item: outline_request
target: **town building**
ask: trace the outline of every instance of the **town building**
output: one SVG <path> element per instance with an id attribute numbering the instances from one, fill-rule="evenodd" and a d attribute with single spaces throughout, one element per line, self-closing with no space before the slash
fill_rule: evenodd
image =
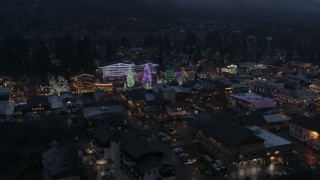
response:
<path id="1" fill-rule="evenodd" d="M 115 63 L 117 64 L 113 64 L 99 67 L 99 68 L 102 72 L 103 79 L 105 82 L 118 80 L 119 81 L 125 81 L 126 79 L 127 73 L 130 67 L 136 75 L 143 73 L 145 65 L 148 64 L 148 65 L 150 69 L 150 73 L 155 76 L 156 72 L 157 74 L 157 69 L 158 65 L 156 64 L 151 63 L 141 64 L 137 65 L 139 64 L 130 63 L 132 64 L 122 63 Z"/>
<path id="2" fill-rule="evenodd" d="M 172 166 L 162 162 L 163 156 L 163 152 L 159 151 L 156 144 L 152 143 L 150 139 L 153 135 L 146 131 L 140 131 L 134 130 L 124 131 L 114 130 L 109 128 L 105 126 L 95 128 L 92 132 L 93 137 L 92 147 L 97 154 L 102 158 L 113 163 L 116 170 L 122 171 L 129 179 L 136 180 L 154 180 L 159 178 L 165 180 L 175 180 L 175 168 Z"/>
<path id="3" fill-rule="evenodd" d="M 291 142 L 275 134 L 268 131 L 257 126 L 247 126 L 248 129 L 252 130 L 253 133 L 264 140 L 263 146 L 263 150 L 265 154 L 265 164 L 278 163 L 283 163 L 288 161 L 289 160 L 284 158 L 288 153 L 292 152 L 293 147 Z"/>
<path id="4" fill-rule="evenodd" d="M 264 109 L 272 109 L 276 107 L 277 98 L 271 98 L 263 96 L 251 92 L 247 92 L 249 93 L 235 94 L 230 95 L 230 101 L 232 104 L 244 109 L 248 109 L 250 111 L 254 111 Z"/>
<path id="5" fill-rule="evenodd" d="M 289 141 L 269 131 L 255 125 L 243 126 L 238 123 L 238 117 L 233 115 L 228 114 L 225 112 L 217 112 L 215 113 L 201 113 L 196 117 L 197 119 L 196 123 L 198 130 L 196 134 L 202 146 L 218 158 L 223 160 L 229 167 L 243 167 L 261 165 L 267 165 L 273 163 L 283 163 L 288 162 L 288 154 L 292 153 L 292 143 Z"/>
<path id="6" fill-rule="evenodd" d="M 290 121 L 289 132 L 290 135 L 295 138 L 305 143 L 311 147 L 315 149 L 320 150 L 320 135 L 319 137 L 320 130 L 320 126 L 319 119 L 317 118 L 313 118 L 302 116 L 296 116 Z"/>
<path id="7" fill-rule="evenodd" d="M 218 112 L 216 113 L 200 113 L 196 118 L 196 124 L 198 128 L 196 135 L 200 142 L 203 147 L 207 150 L 213 154 L 218 158 L 223 160 L 228 166 L 233 167 L 242 167 L 258 165 L 264 165 L 264 154 L 263 152 L 264 140 L 256 135 L 248 129 L 232 122 L 231 122 L 234 117 L 223 112 Z"/>
<path id="8" fill-rule="evenodd" d="M 281 129 L 287 128 L 289 127 L 289 123 L 292 118 L 284 114 L 264 114 L 266 115 L 258 114 L 249 114 L 251 115 L 246 115 L 238 116 L 237 119 L 239 119 L 240 123 L 243 125 L 257 126 L 269 131 L 277 131 Z"/>
<path id="9" fill-rule="evenodd" d="M 70 80 L 71 80 L 71 88 L 74 92 L 79 94 L 86 93 L 94 92 L 97 89 L 99 89 L 109 92 L 113 90 L 113 84 L 111 83 L 99 83 L 99 82 L 95 76 L 88 74 L 83 74 L 72 77 Z"/>
<path id="10" fill-rule="evenodd" d="M 64 147 L 51 147 L 51 149 L 50 149 L 45 152 L 41 154 L 42 158 L 41 162 L 43 167 L 43 175 L 45 180 L 63 180 L 67 179 L 76 180 L 80 180 L 80 167 L 79 165 L 80 161 L 77 156 L 77 153 L 72 151 L 70 148 Z"/>

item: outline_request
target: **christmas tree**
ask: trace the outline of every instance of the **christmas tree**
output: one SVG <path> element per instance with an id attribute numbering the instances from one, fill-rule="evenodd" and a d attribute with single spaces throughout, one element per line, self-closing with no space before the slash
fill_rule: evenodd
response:
<path id="1" fill-rule="evenodd" d="M 175 76 L 175 74 L 172 69 L 167 69 L 165 72 L 165 79 L 167 82 L 172 80 Z"/>
<path id="2" fill-rule="evenodd" d="M 132 71 L 132 67 L 130 66 L 127 73 L 127 83 L 126 83 L 128 88 L 132 88 L 133 87 L 135 83 L 134 80 L 134 76 Z"/>
<path id="3" fill-rule="evenodd" d="M 149 65 L 147 63 L 144 67 L 143 81 L 142 79 L 145 88 L 147 89 L 151 88 L 152 81 L 152 77 L 150 71 Z"/>

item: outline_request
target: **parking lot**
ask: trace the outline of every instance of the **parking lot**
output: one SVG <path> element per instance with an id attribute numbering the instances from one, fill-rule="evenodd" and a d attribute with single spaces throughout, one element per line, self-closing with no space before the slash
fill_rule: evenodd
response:
<path id="1" fill-rule="evenodd" d="M 317 172 L 316 168 L 307 165 L 303 163 L 297 163 L 299 164 L 294 166 L 291 164 L 272 164 L 268 166 L 258 166 L 234 169 L 224 169 L 218 166 L 224 165 L 223 161 L 218 164 L 214 161 L 219 160 L 202 148 L 198 141 L 194 136 L 196 129 L 192 120 L 174 118 L 170 118 L 166 120 L 160 120 L 153 118 L 139 120 L 133 117 L 132 122 L 138 127 L 144 129 L 150 129 L 154 135 L 153 139 L 163 147 L 165 154 L 165 158 L 167 162 L 173 164 L 177 169 L 176 175 L 177 179 L 183 179 L 187 180 L 196 179 L 204 180 L 209 179 L 280 179 L 293 176 L 298 173 L 313 172 Z M 203 155 L 207 155 L 211 157 L 214 162 L 210 164 L 202 162 L 200 159 Z"/>

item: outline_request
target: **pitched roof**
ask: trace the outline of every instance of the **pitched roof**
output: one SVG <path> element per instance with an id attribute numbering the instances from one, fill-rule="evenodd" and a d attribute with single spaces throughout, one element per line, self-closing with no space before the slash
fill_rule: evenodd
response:
<path id="1" fill-rule="evenodd" d="M 31 108 L 40 104 L 48 106 L 50 106 L 48 99 L 48 97 L 46 96 L 37 96 L 33 97 L 27 100 L 27 105 L 30 109 Z"/>
<path id="2" fill-rule="evenodd" d="M 123 134 L 126 140 L 122 147 L 123 147 L 123 151 L 132 158 L 136 160 L 137 162 L 140 158 L 141 159 L 146 156 L 151 155 L 161 156 L 161 158 L 163 154 L 164 153 L 159 150 L 158 151 L 157 145 L 147 140 L 146 138 L 149 137 L 149 133 L 145 132 L 140 132 L 135 130 L 131 130 L 131 131 L 126 132 Z"/>
<path id="3" fill-rule="evenodd" d="M 139 173 L 139 174 L 143 174 L 148 171 L 152 169 L 157 167 L 161 167 L 162 166 L 161 159 L 163 158 L 156 156 L 151 156 L 153 155 L 149 156 L 148 156 L 143 159 L 135 164 L 135 167 Z"/>

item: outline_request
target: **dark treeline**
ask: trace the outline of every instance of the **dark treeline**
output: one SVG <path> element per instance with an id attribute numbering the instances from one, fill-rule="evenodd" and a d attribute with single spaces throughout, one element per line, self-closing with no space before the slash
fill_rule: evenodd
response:
<path id="1" fill-rule="evenodd" d="M 162 36 L 155 36 L 151 34 L 147 34 L 140 42 L 131 42 L 131 40 L 125 37 L 118 39 L 110 37 L 93 38 L 89 36 L 81 36 L 76 38 L 73 34 L 68 33 L 61 36 L 54 36 L 49 38 L 41 37 L 37 37 L 27 38 L 23 35 L 17 34 L 6 35 L 4 38 L 0 39 L 0 61 L 3 63 L 0 67 L 0 71 L 8 75 L 15 76 L 27 74 L 30 75 L 38 75 L 43 76 L 49 73 L 70 75 L 76 73 L 93 73 L 96 69 L 95 60 L 98 60 L 103 63 L 107 63 L 117 60 L 116 52 L 120 49 L 129 49 L 133 46 L 156 49 L 157 56 L 154 57 L 154 60 L 160 59 L 159 64 L 163 64 L 163 53 L 169 54 L 171 50 L 171 46 L 169 38 L 166 35 Z"/>
<path id="2" fill-rule="evenodd" d="M 16 34 L 12 35 L 8 35 L 0 41 L 0 59 L 2 63 L 1 70 L 7 74 L 12 75 L 32 74 L 43 75 L 50 73 L 66 73 L 70 72 L 91 71 L 94 69 L 95 48 L 90 37 L 83 37 L 76 39 L 71 35 L 67 34 L 60 37 L 56 37 L 48 39 L 38 37 L 34 38 L 26 38 L 21 35 Z"/>
<path id="3" fill-rule="evenodd" d="M 250 8 L 250 6 L 238 7 L 239 6 L 223 7 L 218 6 L 196 7 L 192 6 L 180 7 L 169 1 L 160 1 L 154 5 L 151 0 L 62 0 L 0 0 L 0 30 L 7 32 L 12 32 L 12 30 L 18 30 L 22 32 L 29 31 L 61 30 L 61 27 L 77 24 L 92 24 L 99 25 L 105 21 L 123 17 L 134 17 L 147 18 L 161 20 L 169 20 L 182 18 L 209 19 L 214 19 L 220 21 L 230 20 L 235 21 L 253 21 L 257 22 L 278 20 L 287 21 L 293 21 L 319 23 L 320 11 L 312 12 L 296 11 L 295 8 L 291 9 L 282 9 L 254 8 Z M 251 1 L 244 1 L 249 5 Z M 202 3 L 194 1 L 197 5 Z"/>
<path id="4" fill-rule="evenodd" d="M 246 61 L 253 61 L 260 62 L 267 58 L 271 59 L 278 56 L 281 57 L 278 62 L 283 63 L 284 61 L 299 60 L 311 62 L 319 64 L 320 40 L 320 27 L 312 27 L 302 24 L 266 24 L 262 25 L 255 24 L 247 25 L 239 31 L 235 31 L 232 25 L 227 24 L 215 29 L 209 30 L 201 36 L 196 30 L 190 29 L 186 31 L 183 39 L 178 40 L 165 34 L 149 33 L 143 34 L 141 40 L 134 40 L 129 37 L 116 38 L 111 35 L 77 36 L 69 33 L 49 37 L 45 36 L 36 37 L 30 36 L 27 37 L 20 34 L 13 34 L 7 35 L 0 39 L 0 60 L 2 63 L 0 70 L 10 75 L 33 74 L 45 75 L 47 73 L 60 73 L 71 74 L 83 72 L 93 72 L 96 68 L 95 63 L 95 59 L 105 62 L 115 61 L 122 58 L 117 56 L 117 52 L 120 50 L 140 47 L 152 50 L 152 54 L 145 58 L 156 61 L 160 66 L 165 65 L 164 60 L 177 55 L 186 55 L 192 60 L 197 61 L 203 58 L 216 58 L 218 54 L 220 60 L 227 59 L 227 62 Z M 209 55 L 202 57 L 205 50 Z M 271 41 L 266 37 L 272 37 Z M 128 59 L 132 57 L 122 57 Z"/>

